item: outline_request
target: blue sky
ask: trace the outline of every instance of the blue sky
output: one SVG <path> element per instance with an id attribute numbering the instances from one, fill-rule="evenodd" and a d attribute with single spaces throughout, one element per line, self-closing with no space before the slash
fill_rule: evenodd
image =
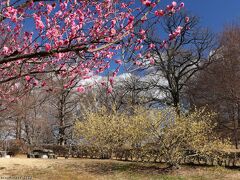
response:
<path id="1" fill-rule="evenodd" d="M 223 29 L 224 25 L 225 25 L 234 21 L 239 21 L 240 23 L 240 0 L 178 0 L 174 0 L 179 2 L 183 1 L 185 4 L 185 9 L 189 11 L 193 14 L 199 16 L 202 25 L 208 27 L 215 32 L 219 32 Z M 162 4 L 171 4 L 172 0 L 162 0 Z"/>
<path id="2" fill-rule="evenodd" d="M 200 19 L 200 25 L 206 27 L 210 28 L 212 31 L 217 33 L 222 31 L 225 25 L 226 25 L 234 21 L 240 23 L 240 0 L 174 0 L 176 1 L 181 2 L 183 1 L 185 4 L 185 10 L 190 11 L 193 15 L 197 15 Z M 172 0 L 162 0 L 162 7 L 165 7 L 166 4 L 171 4 Z M 29 29 L 33 30 L 34 26 L 32 25 L 33 21 L 29 22 L 28 22 L 26 27 L 29 31 Z M 117 66 L 112 65 L 115 67 Z"/>
<path id="3" fill-rule="evenodd" d="M 200 17 L 201 25 L 208 27 L 213 31 L 216 32 L 221 32 L 224 26 L 234 21 L 236 22 L 240 22 L 240 0 L 182 0 L 184 1 L 186 10 L 190 11 L 191 13 Z"/>

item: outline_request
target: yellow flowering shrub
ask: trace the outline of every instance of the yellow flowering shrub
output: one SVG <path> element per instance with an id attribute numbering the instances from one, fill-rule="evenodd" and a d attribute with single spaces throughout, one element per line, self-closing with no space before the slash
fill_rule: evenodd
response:
<path id="1" fill-rule="evenodd" d="M 173 109 L 169 108 L 160 110 L 158 109 L 146 109 L 142 107 L 134 107 L 132 112 L 118 112 L 112 111 L 110 112 L 104 108 L 96 112 L 89 112 L 84 120 L 77 122 L 75 128 L 76 135 L 81 139 L 81 142 L 101 150 L 105 149 L 112 155 L 113 152 L 124 147 L 130 147 L 133 151 L 137 148 L 141 150 L 142 155 L 135 157 L 137 161 L 140 156 L 144 161 L 144 158 L 151 160 L 159 158 L 160 161 L 163 161 L 170 165 L 178 165 L 183 158 L 187 156 L 186 152 L 191 151 L 198 155 L 203 156 L 207 158 L 212 157 L 213 159 L 220 158 L 221 154 L 218 151 L 228 147 L 228 143 L 222 143 L 216 135 L 214 131 L 215 124 L 213 123 L 214 115 L 215 114 L 206 112 L 204 109 L 194 111 L 190 113 L 186 114 L 177 115 Z"/>

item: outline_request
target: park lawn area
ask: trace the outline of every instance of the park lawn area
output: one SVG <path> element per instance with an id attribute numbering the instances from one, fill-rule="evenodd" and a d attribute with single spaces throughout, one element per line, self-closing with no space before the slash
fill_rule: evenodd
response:
<path id="1" fill-rule="evenodd" d="M 17 157 L 19 158 L 4 159 L 0 159 L 0 177 L 10 177 L 10 176 L 14 178 L 19 177 L 32 177 L 32 179 L 55 180 L 88 180 L 92 180 L 96 179 L 101 180 L 123 180 L 127 179 L 134 180 L 142 179 L 147 180 L 155 180 L 159 179 L 168 180 L 189 180 L 193 179 L 200 180 L 227 180 L 235 180 L 240 179 L 240 173 L 239 169 L 228 169 L 221 167 L 214 167 L 192 166 L 183 166 L 177 170 L 166 170 L 161 164 L 157 163 L 153 164 L 147 163 L 139 163 L 127 162 L 112 160 L 101 160 L 79 159 L 28 159 L 24 157 Z"/>

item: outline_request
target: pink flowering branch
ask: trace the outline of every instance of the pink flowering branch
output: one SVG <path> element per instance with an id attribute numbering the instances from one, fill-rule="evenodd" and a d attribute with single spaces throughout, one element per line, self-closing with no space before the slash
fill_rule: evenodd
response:
<path id="1" fill-rule="evenodd" d="M 160 0 L 151 1 L 149 0 L 141 0 L 142 5 L 138 7 L 138 0 L 132 0 L 128 1 L 114 0 L 88 1 L 89 0 L 66 0 L 52 1 L 30 0 L 23 1 L 13 0 L 3 0 L 0 4 L 0 31 L 1 35 L 0 44 L 0 85 L 17 79 L 22 78 L 25 83 L 31 85 L 33 76 L 55 71 L 59 69 L 63 70 L 59 75 L 63 77 L 67 76 L 72 77 L 66 87 L 70 87 L 76 80 L 91 78 L 90 74 L 95 75 L 102 73 L 110 68 L 110 62 L 113 60 L 118 66 L 112 76 L 116 76 L 123 61 L 118 59 L 120 50 L 123 44 L 122 41 L 130 41 L 126 46 L 132 45 L 137 51 L 141 49 L 141 45 L 145 36 L 145 30 L 140 31 L 141 39 L 139 40 L 133 37 L 135 29 L 139 24 L 143 24 L 149 20 L 155 19 L 157 23 L 162 16 L 179 11 L 185 5 L 173 2 L 165 8 L 159 9 Z M 172 34 L 172 40 L 181 33 L 181 26 Z M 26 26 L 34 23 L 33 29 L 28 29 Z M 2 91 L 0 86 L 0 94 L 7 94 Z"/>

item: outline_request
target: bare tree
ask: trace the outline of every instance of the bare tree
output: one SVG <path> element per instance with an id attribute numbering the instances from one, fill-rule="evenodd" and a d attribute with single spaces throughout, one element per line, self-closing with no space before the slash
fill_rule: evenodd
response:
<path id="1" fill-rule="evenodd" d="M 55 136 L 59 145 L 65 145 L 67 142 L 67 140 L 71 139 L 72 128 L 77 114 L 77 112 L 79 109 L 80 97 L 77 91 L 76 90 L 77 83 L 68 88 L 65 87 L 69 80 L 67 76 L 65 79 L 64 79 L 54 75 L 51 81 L 52 85 L 56 88 L 54 90 L 49 92 L 48 104 L 48 108 L 45 110 L 48 115 L 48 118 L 52 119 L 52 129 Z"/>
<path id="2" fill-rule="evenodd" d="M 212 64 L 206 69 L 198 74 L 189 85 L 188 92 L 189 99 L 192 106 L 207 106 L 210 110 L 214 111 L 218 114 L 217 119 L 218 125 L 218 129 L 222 134 L 224 136 L 230 136 L 234 142 L 236 148 L 238 148 L 239 139 L 240 117 L 240 86 L 239 88 L 240 80 L 240 60 L 239 56 L 240 52 L 240 43 L 239 45 L 240 37 L 240 26 L 236 25 L 233 25 L 226 28 L 220 37 L 220 50 L 217 55 L 218 60 Z"/>
<path id="3" fill-rule="evenodd" d="M 209 55 L 214 46 L 213 45 L 214 36 L 206 29 L 199 27 L 199 21 L 197 17 L 191 16 L 188 21 L 186 12 L 167 16 L 163 18 L 163 22 L 161 24 L 166 34 L 172 34 L 184 21 L 188 22 L 181 28 L 181 34 L 173 39 L 169 36 L 170 41 L 164 42 L 155 35 L 158 30 L 159 26 L 150 26 L 145 42 L 146 47 L 152 45 L 151 55 L 154 61 L 154 65 L 149 65 L 148 68 L 138 70 L 147 77 L 146 80 L 149 84 L 149 90 L 155 91 L 160 94 L 153 96 L 153 100 L 157 103 L 165 103 L 176 108 L 177 113 L 180 114 L 179 106 L 182 106 L 183 102 L 183 92 L 187 83 L 195 73 L 204 68 L 211 63 L 213 54 Z"/>
<path id="4" fill-rule="evenodd" d="M 112 82 L 112 92 L 108 92 L 108 85 L 106 84 L 102 86 L 103 85 L 96 85 L 93 91 L 92 90 L 92 94 L 94 97 L 94 101 L 96 104 L 95 108 L 96 107 L 102 107 L 102 106 L 106 107 L 109 111 L 113 110 L 117 112 L 118 111 L 126 111 L 130 108 L 137 105 L 145 105 L 149 103 L 148 92 L 147 94 L 148 87 L 148 83 L 143 82 L 139 76 L 133 74 L 127 73 L 123 73 L 123 74 L 116 77 L 114 79 Z M 109 77 L 106 77 L 102 79 L 106 79 Z"/>
<path id="5" fill-rule="evenodd" d="M 47 119 L 44 118 L 42 109 L 44 109 L 45 97 L 42 92 L 37 89 L 35 89 L 18 98 L 18 100 L 8 105 L 8 109 L 2 111 L 1 116 L 2 121 L 4 124 L 3 128 L 7 139 L 15 139 L 20 141 L 24 141 L 27 145 L 37 145 L 51 139 L 51 133 L 47 133 L 48 129 L 48 125 Z"/>

